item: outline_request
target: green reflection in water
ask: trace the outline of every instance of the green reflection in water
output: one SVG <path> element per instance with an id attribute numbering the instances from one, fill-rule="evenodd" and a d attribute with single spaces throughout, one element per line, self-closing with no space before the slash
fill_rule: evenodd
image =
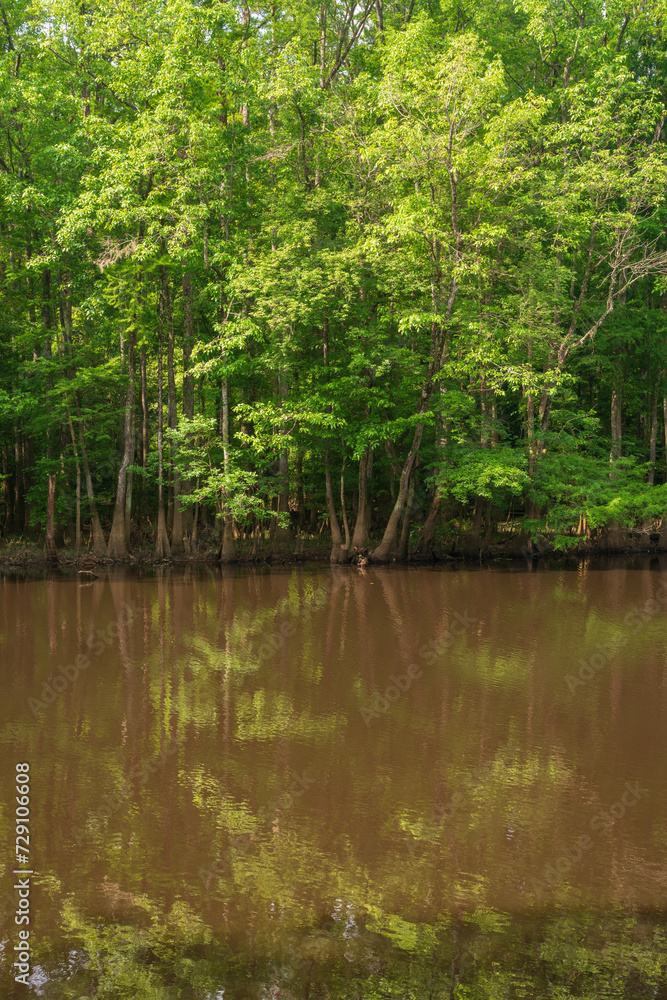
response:
<path id="1" fill-rule="evenodd" d="M 654 614 L 585 688 L 572 693 L 564 679 L 659 583 L 653 573 L 537 574 L 398 572 L 332 573 L 328 570 L 138 580 L 110 575 L 89 587 L 37 582 L 4 591 L 0 612 L 0 681 L 6 697 L 0 736 L 8 761 L 30 760 L 33 777 L 35 964 L 45 997 L 311 998 L 316 997 L 667 997 L 663 959 L 667 875 L 666 670 L 663 619 Z M 92 635 L 120 622 L 113 639 L 37 718 L 27 706 L 62 664 L 71 663 Z M 413 662 L 420 673 L 370 720 L 364 711 Z M 14 941 L 10 914 L 5 913 L 2 996 L 14 997 L 9 959 Z M 13 809 L 0 810 L 1 842 L 13 843 Z M 474 621 L 446 643 L 456 614 Z M 11 804 L 10 774 L 3 770 L 3 802 Z M 633 783 L 646 790 L 634 801 L 621 799 Z M 4 857 L 3 885 L 11 885 L 10 860 Z M 123 605 L 136 609 L 132 621 L 122 624 Z"/>
<path id="2" fill-rule="evenodd" d="M 283 938 L 282 949 L 268 957 L 259 940 L 250 948 L 223 946 L 191 907 L 179 900 L 165 913 L 146 897 L 126 899 L 117 891 L 116 906 L 132 910 L 132 919 L 99 921 L 85 916 L 70 901 L 64 905 L 62 938 L 38 949 L 37 962 L 50 969 L 48 997 L 97 997 L 166 1000 L 223 997 L 227 1000 L 356 998 L 362 1000 L 465 998 L 480 1000 L 521 997 L 577 998 L 621 998 L 662 997 L 667 986 L 667 948 L 663 920 L 644 915 L 591 912 L 542 913 L 529 919 L 512 918 L 489 908 L 460 912 L 435 924 L 413 923 L 375 907 L 355 909 L 341 905 L 331 919 L 306 932 L 294 931 Z"/>

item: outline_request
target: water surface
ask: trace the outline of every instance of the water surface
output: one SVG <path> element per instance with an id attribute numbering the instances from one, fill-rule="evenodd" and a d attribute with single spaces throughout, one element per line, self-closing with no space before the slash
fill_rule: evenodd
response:
<path id="1" fill-rule="evenodd" d="M 282 571 L 168 571 L 148 578 L 114 571 L 63 578 L 0 581 L 0 654 L 2 677 L 3 812 L 2 997 L 27 995 L 13 980 L 14 765 L 27 760 L 31 768 L 32 992 L 47 997 L 313 998 L 324 997 L 667 996 L 664 937 L 667 926 L 667 659 L 667 576 L 659 567 L 595 569 L 583 564 L 562 570 L 293 568 Z"/>

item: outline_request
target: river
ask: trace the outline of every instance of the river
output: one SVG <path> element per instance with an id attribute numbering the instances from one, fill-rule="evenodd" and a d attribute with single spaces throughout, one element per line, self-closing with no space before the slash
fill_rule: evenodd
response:
<path id="1" fill-rule="evenodd" d="M 667 572 L 649 560 L 635 564 L 508 567 L 193 569 L 0 577 L 0 639 L 3 769 L 0 996 L 176 998 L 240 1000 L 325 998 L 667 997 Z M 30 989 L 15 981 L 17 867 L 29 870 Z M 15 768 L 29 769 L 29 850 L 20 864 L 15 853 Z"/>

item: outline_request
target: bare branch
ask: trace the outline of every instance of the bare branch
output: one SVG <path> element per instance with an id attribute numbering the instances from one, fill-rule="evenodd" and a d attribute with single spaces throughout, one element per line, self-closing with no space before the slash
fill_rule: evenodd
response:
<path id="1" fill-rule="evenodd" d="M 15 47 L 12 39 L 11 32 L 7 16 L 3 4 L 0 4 L 0 10 L 3 22 L 6 30 L 8 45 L 10 51 L 15 51 Z"/>
<path id="2" fill-rule="evenodd" d="M 325 88 L 329 87 L 343 64 L 352 47 L 358 39 L 374 6 L 375 0 L 368 0 L 363 10 L 358 26 L 343 48 L 344 41 L 347 31 L 353 20 L 356 3 L 352 4 L 350 15 L 346 22 L 339 44 L 334 65 L 328 74 L 325 83 Z"/>

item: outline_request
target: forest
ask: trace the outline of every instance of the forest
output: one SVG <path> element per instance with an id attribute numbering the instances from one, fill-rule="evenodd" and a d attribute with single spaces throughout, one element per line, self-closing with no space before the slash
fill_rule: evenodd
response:
<path id="1" fill-rule="evenodd" d="M 63 552 L 122 561 L 143 553 L 159 560 L 215 553 L 222 561 L 321 551 L 338 563 L 591 549 L 667 548 L 667 45 L 665 0 L 284 0 L 279 4 L 208 0 L 4 0 L 0 6 L 0 532 L 4 555 L 29 544 L 53 561 Z"/>

